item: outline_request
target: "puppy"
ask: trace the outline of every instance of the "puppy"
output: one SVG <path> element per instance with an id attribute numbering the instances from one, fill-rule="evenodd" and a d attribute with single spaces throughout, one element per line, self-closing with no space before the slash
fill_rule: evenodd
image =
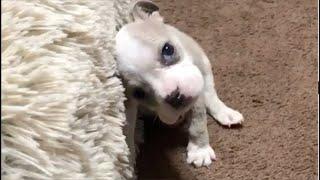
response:
<path id="1" fill-rule="evenodd" d="M 135 143 L 134 136 L 137 116 L 139 108 L 145 108 L 154 112 L 158 115 L 161 121 L 169 125 L 173 125 L 178 123 L 183 120 L 189 120 L 188 127 L 189 140 L 187 148 L 187 163 L 193 164 L 197 167 L 210 165 L 216 157 L 214 152 L 209 143 L 206 112 L 213 116 L 217 121 L 223 125 L 230 126 L 234 124 L 240 124 L 243 120 L 243 116 L 239 112 L 228 107 L 219 99 L 215 90 L 213 76 L 210 62 L 203 50 L 192 38 L 173 27 L 164 23 L 162 18 L 159 13 L 159 9 L 156 5 L 149 1 L 138 1 L 133 6 L 132 10 L 133 22 L 122 27 L 116 36 L 116 54 L 119 72 L 123 80 L 126 91 L 127 101 L 125 102 L 127 123 L 125 130 L 129 147 L 132 154 L 131 161 L 134 165 L 135 157 Z"/>

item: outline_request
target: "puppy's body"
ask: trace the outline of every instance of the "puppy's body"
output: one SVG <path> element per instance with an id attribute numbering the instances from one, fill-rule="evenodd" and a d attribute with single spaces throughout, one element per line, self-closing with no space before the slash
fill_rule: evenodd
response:
<path id="1" fill-rule="evenodd" d="M 243 122 L 243 118 L 240 113 L 226 106 L 218 97 L 214 87 L 213 74 L 212 74 L 210 62 L 203 50 L 192 38 L 182 32 L 171 26 L 163 23 L 162 18 L 159 14 L 155 5 L 147 1 L 140 1 L 133 8 L 133 14 L 135 21 L 123 27 L 116 36 L 116 50 L 118 62 L 118 68 L 123 78 L 126 89 L 127 97 L 126 106 L 127 126 L 126 131 L 128 143 L 132 154 L 132 162 L 134 162 L 135 154 L 135 147 L 134 133 L 138 109 L 140 105 L 154 112 L 160 117 L 160 120 L 167 124 L 175 124 L 184 119 L 189 121 L 189 141 L 187 149 L 187 162 L 193 164 L 198 167 L 210 165 L 215 158 L 215 154 L 209 143 L 206 112 L 210 113 L 220 124 L 229 126 Z"/>

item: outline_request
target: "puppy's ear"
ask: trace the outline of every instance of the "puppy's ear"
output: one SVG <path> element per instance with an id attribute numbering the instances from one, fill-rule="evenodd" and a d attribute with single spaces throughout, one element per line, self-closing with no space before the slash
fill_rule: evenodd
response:
<path id="1" fill-rule="evenodd" d="M 148 0 L 139 0 L 134 3 L 132 8 L 131 13 L 135 21 L 142 21 L 146 19 L 151 18 L 159 21 L 163 21 L 163 19 L 159 13 L 159 7 L 155 4 L 152 2 Z"/>

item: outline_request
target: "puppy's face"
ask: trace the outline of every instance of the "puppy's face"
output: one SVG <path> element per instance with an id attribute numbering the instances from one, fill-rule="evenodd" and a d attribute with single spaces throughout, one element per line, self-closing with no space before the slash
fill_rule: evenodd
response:
<path id="1" fill-rule="evenodd" d="M 139 103 L 156 112 L 164 123 L 173 124 L 177 122 L 192 106 L 195 101 L 202 91 L 204 83 L 202 75 L 198 68 L 193 63 L 192 57 L 188 55 L 175 31 L 171 31 L 172 27 L 163 23 L 162 19 L 157 11 L 142 17 L 135 17 L 135 21 L 123 27 L 118 33 L 116 37 L 116 51 L 118 63 L 118 68 L 126 84 L 127 93 L 139 101 Z M 142 11 L 141 9 L 136 11 Z"/>

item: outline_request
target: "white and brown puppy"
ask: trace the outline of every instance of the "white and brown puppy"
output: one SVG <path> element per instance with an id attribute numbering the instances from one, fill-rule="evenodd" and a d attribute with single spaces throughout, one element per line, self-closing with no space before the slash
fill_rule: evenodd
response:
<path id="1" fill-rule="evenodd" d="M 127 96 L 126 109 L 127 126 L 125 130 L 132 155 L 132 161 L 135 161 L 135 147 L 134 133 L 138 110 L 139 107 L 143 107 L 155 112 L 164 123 L 172 125 L 177 123 L 186 118 L 190 121 L 188 129 L 189 135 L 189 141 L 187 149 L 187 162 L 193 164 L 198 167 L 210 165 L 215 158 L 215 154 L 209 143 L 209 139 L 207 129 L 207 122 L 206 111 L 216 119 L 220 124 L 228 126 L 243 122 L 243 116 L 238 112 L 228 107 L 219 99 L 215 90 L 213 76 L 210 62 L 203 50 L 192 38 L 173 27 L 163 22 L 163 18 L 159 14 L 159 9 L 156 5 L 149 1 L 137 1 L 132 9 L 133 22 L 126 25 L 119 31 L 116 37 L 116 52 L 119 71 L 124 81 Z"/>

